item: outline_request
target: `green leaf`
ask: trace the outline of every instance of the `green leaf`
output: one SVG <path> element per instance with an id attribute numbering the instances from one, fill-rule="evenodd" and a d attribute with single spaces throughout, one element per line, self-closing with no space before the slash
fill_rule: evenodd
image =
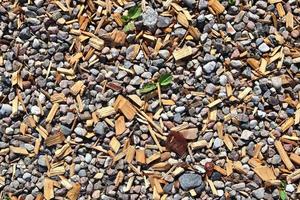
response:
<path id="1" fill-rule="evenodd" d="M 125 15 L 121 17 L 122 21 L 125 23 L 129 21 L 130 20 L 128 16 L 126 15 Z"/>
<path id="2" fill-rule="evenodd" d="M 287 195 L 285 191 L 286 190 L 280 190 L 280 200 L 287 200 Z"/>
<path id="3" fill-rule="evenodd" d="M 133 20 L 136 19 L 141 16 L 142 12 L 142 10 L 140 6 L 133 6 L 135 7 L 131 7 L 128 12 L 128 15 L 127 15 L 129 19 Z"/>
<path id="4" fill-rule="evenodd" d="M 166 86 L 172 83 L 172 75 L 168 73 L 161 75 L 159 79 L 159 84 L 162 86 Z"/>
<path id="5" fill-rule="evenodd" d="M 235 0 L 228 0 L 229 5 L 233 5 L 231 6 L 235 5 Z"/>
<path id="6" fill-rule="evenodd" d="M 157 88 L 156 84 L 152 83 L 148 83 L 144 84 L 144 85 L 139 91 L 142 93 L 147 93 L 152 91 Z"/>
<path id="7" fill-rule="evenodd" d="M 132 21 L 130 22 L 129 23 L 125 25 L 123 30 L 125 31 L 123 32 L 128 32 L 136 30 L 135 29 L 134 21 L 133 23 Z"/>

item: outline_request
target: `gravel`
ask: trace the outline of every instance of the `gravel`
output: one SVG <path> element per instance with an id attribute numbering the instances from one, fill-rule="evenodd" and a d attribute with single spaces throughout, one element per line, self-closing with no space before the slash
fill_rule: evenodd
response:
<path id="1" fill-rule="evenodd" d="M 198 187 L 199 186 L 202 184 L 202 177 L 200 175 L 196 174 L 188 173 L 184 173 L 186 174 L 181 175 L 178 180 L 179 180 L 179 183 L 183 190 L 187 190 Z"/>

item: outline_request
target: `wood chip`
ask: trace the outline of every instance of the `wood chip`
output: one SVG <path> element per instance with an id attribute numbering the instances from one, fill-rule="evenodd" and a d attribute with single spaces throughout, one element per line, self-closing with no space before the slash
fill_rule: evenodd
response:
<path id="1" fill-rule="evenodd" d="M 184 47 L 178 50 L 175 50 L 173 53 L 173 55 L 176 61 L 177 61 L 192 55 L 193 51 L 192 53 L 192 47 L 188 46 L 189 47 Z"/>
<path id="2" fill-rule="evenodd" d="M 124 115 L 127 119 L 131 121 L 135 116 L 137 112 L 133 105 L 125 98 L 122 96 L 120 94 L 115 102 L 114 106 L 115 110 L 120 110 Z"/>
<path id="3" fill-rule="evenodd" d="M 221 103 L 223 101 L 220 99 L 218 99 L 208 104 L 208 107 L 211 108 Z"/>
<path id="4" fill-rule="evenodd" d="M 125 161 L 126 159 L 127 163 L 131 163 L 133 161 L 135 154 L 135 148 L 134 147 L 130 145 L 127 149 L 126 154 Z"/>
<path id="5" fill-rule="evenodd" d="M 54 146 L 54 145 L 63 143 L 65 139 L 65 137 L 63 133 L 61 132 L 59 132 L 55 134 L 48 137 L 47 138 L 45 141 L 46 146 L 51 147 L 49 146 Z"/>
<path id="6" fill-rule="evenodd" d="M 286 13 L 285 12 L 284 7 L 283 9 L 282 3 L 277 3 L 276 6 L 277 11 L 279 16 L 282 17 L 284 17 Z"/>
<path id="7" fill-rule="evenodd" d="M 75 96 L 80 92 L 84 84 L 83 81 L 77 81 L 70 89 L 72 94 Z"/>
<path id="8" fill-rule="evenodd" d="M 51 123 L 59 107 L 59 104 L 58 103 L 54 103 L 52 106 L 52 107 L 49 113 L 48 114 L 48 115 L 45 121 L 48 123 Z"/>
<path id="9" fill-rule="evenodd" d="M 291 161 L 298 165 L 300 165 L 300 156 L 294 153 L 291 153 L 290 156 Z"/>
<path id="10" fill-rule="evenodd" d="M 286 166 L 288 170 L 293 170 L 294 168 L 294 166 L 291 161 L 283 147 L 281 142 L 279 141 L 275 141 L 275 143 L 274 143 L 277 150 L 283 162 Z"/>
<path id="11" fill-rule="evenodd" d="M 101 39 L 97 37 L 91 37 L 89 40 L 89 42 L 90 46 L 91 46 L 96 49 L 100 51 L 103 49 L 104 45 L 104 40 Z"/>
<path id="12" fill-rule="evenodd" d="M 293 127 L 294 122 L 294 118 L 292 117 L 288 118 L 280 127 L 281 131 L 284 132 L 288 130 L 292 125 Z"/>
<path id="13" fill-rule="evenodd" d="M 46 200 L 50 200 L 50 199 L 54 198 L 54 184 L 52 180 L 46 177 L 44 179 L 44 197 Z"/>
<path id="14" fill-rule="evenodd" d="M 187 143 L 186 139 L 178 132 L 172 131 L 171 132 L 168 137 L 166 143 L 166 147 L 170 150 L 175 152 L 182 157 L 186 155 L 187 151 Z"/>
<path id="15" fill-rule="evenodd" d="M 116 113 L 115 109 L 111 106 L 108 106 L 97 110 L 96 112 L 98 117 L 101 118 L 105 118 L 110 116 Z"/>
<path id="16" fill-rule="evenodd" d="M 177 19 L 178 23 L 179 23 L 186 28 L 190 27 L 189 26 L 189 23 L 185 15 L 181 12 L 179 12 L 177 16 Z"/>
<path id="17" fill-rule="evenodd" d="M 149 164 L 154 161 L 159 159 L 161 155 L 159 152 L 157 152 L 151 155 L 151 156 L 146 159 L 146 163 Z"/>
<path id="18" fill-rule="evenodd" d="M 220 0 L 210 0 L 208 1 L 208 5 L 214 12 L 214 14 L 218 15 L 224 12 L 225 8 L 219 1 Z"/>
<path id="19" fill-rule="evenodd" d="M 29 155 L 29 154 L 26 148 L 21 147 L 17 147 L 11 146 L 9 148 L 11 152 L 15 153 L 16 154 L 25 155 Z"/>
<path id="20" fill-rule="evenodd" d="M 202 148 L 206 148 L 208 146 L 208 142 L 205 140 L 199 140 L 201 141 L 194 142 L 190 144 L 190 147 L 193 149 L 191 150 L 196 150 Z"/>
<path id="21" fill-rule="evenodd" d="M 77 200 L 79 196 L 81 187 L 80 183 L 75 183 L 72 188 L 73 189 L 69 190 L 66 196 L 71 200 Z"/>
<path id="22" fill-rule="evenodd" d="M 294 24 L 294 20 L 293 17 L 294 17 L 292 13 L 290 12 L 288 12 L 285 18 L 287 19 L 285 19 L 286 21 L 286 26 L 287 30 L 292 31 L 294 29 L 294 25 L 292 24 Z"/>
<path id="23" fill-rule="evenodd" d="M 141 164 L 145 164 L 146 163 L 146 159 L 145 150 L 143 149 L 137 149 L 136 152 L 136 157 L 135 157 L 137 162 Z"/>
<path id="24" fill-rule="evenodd" d="M 246 87 L 238 96 L 239 99 L 241 100 L 245 98 L 252 90 L 251 87 Z"/>
<path id="25" fill-rule="evenodd" d="M 121 146 L 120 142 L 118 141 L 116 137 L 113 137 L 110 142 L 109 145 L 114 152 L 117 153 L 119 149 Z"/>
<path id="26" fill-rule="evenodd" d="M 115 186 L 118 187 L 123 181 L 125 175 L 124 174 L 122 171 L 119 171 L 117 174 L 117 175 L 114 182 Z"/>

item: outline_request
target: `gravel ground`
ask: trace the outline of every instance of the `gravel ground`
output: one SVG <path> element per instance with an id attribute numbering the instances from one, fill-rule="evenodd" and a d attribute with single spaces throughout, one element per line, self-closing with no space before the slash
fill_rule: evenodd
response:
<path id="1" fill-rule="evenodd" d="M 237 0 L 233 1 L 203 0 L 163 1 L 159 0 L 145 1 L 116 1 L 70 0 L 64 1 L 19 0 L 0 2 L 0 199 L 101 199 L 105 200 L 116 199 L 203 199 L 299 199 L 300 147 L 300 125 L 300 3 L 296 0 L 279 0 L 259 1 Z M 161 77 L 166 74 L 173 79 L 170 84 L 161 83 Z M 151 91 L 143 93 L 144 87 L 154 87 Z"/>

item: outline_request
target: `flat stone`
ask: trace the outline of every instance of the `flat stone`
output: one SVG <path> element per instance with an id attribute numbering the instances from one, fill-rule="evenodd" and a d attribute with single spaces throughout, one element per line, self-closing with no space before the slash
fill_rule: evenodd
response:
<path id="1" fill-rule="evenodd" d="M 32 114 L 36 115 L 40 115 L 41 113 L 40 108 L 37 106 L 32 106 L 30 110 Z"/>
<path id="2" fill-rule="evenodd" d="M 252 192 L 253 196 L 257 198 L 258 199 L 263 199 L 265 195 L 265 189 L 264 188 L 261 188 L 257 189 Z"/>
<path id="3" fill-rule="evenodd" d="M 202 177 L 200 175 L 196 174 L 188 173 L 184 173 L 186 174 L 181 175 L 178 180 L 179 180 L 180 185 L 183 190 L 189 190 L 197 187 L 201 185 L 202 183 Z"/>
<path id="4" fill-rule="evenodd" d="M 162 16 L 158 16 L 157 27 L 160 28 L 164 28 L 168 27 L 171 23 L 172 22 L 172 18 Z"/>
<path id="5" fill-rule="evenodd" d="M 157 11 L 156 11 L 151 7 L 147 6 L 145 11 L 142 15 L 143 21 L 143 25 L 151 29 L 152 28 L 154 28 L 158 20 L 158 15 Z"/>
<path id="6" fill-rule="evenodd" d="M 0 111 L 0 116 L 9 116 L 12 112 L 12 106 L 8 104 L 2 104 Z"/>
<path id="7" fill-rule="evenodd" d="M 241 135 L 241 139 L 245 140 L 249 140 L 253 135 L 253 132 L 248 130 L 244 130 Z"/>
<path id="8" fill-rule="evenodd" d="M 261 52 L 265 53 L 269 51 L 270 49 L 270 48 L 267 44 L 263 43 L 261 45 L 260 44 L 258 48 Z"/>
<path id="9" fill-rule="evenodd" d="M 216 62 L 214 61 L 210 61 L 212 62 L 209 62 L 203 66 L 204 73 L 205 72 L 209 74 L 211 73 L 215 70 L 216 64 Z"/>
<path id="10" fill-rule="evenodd" d="M 78 127 L 76 127 L 74 131 L 77 135 L 81 136 L 85 136 L 87 132 L 84 128 Z"/>
<path id="11" fill-rule="evenodd" d="M 106 133 L 107 125 L 102 122 L 98 122 L 94 128 L 93 131 L 97 134 L 101 135 L 105 135 Z"/>

